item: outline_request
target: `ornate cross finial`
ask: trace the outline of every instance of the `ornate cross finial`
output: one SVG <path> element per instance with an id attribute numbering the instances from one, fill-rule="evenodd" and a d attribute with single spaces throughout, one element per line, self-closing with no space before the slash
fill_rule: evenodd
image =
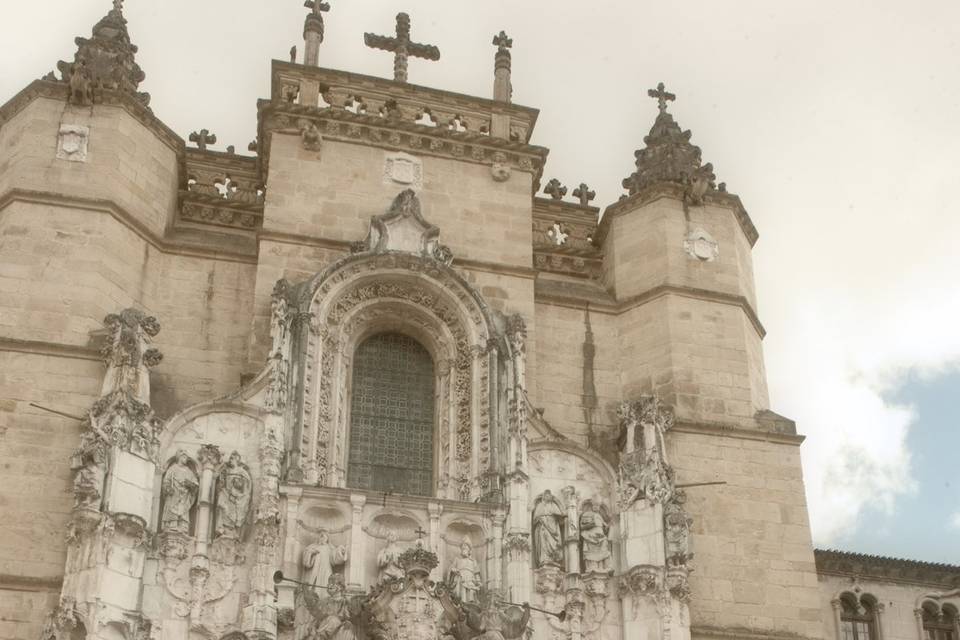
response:
<path id="1" fill-rule="evenodd" d="M 658 108 L 661 113 L 666 113 L 667 101 L 673 101 L 676 99 L 676 95 L 665 91 L 665 85 L 661 81 L 657 86 L 656 90 L 648 90 L 648 96 L 658 99 Z"/>
<path id="2" fill-rule="evenodd" d="M 508 49 L 512 47 L 513 42 L 512 38 L 509 38 L 505 32 L 506 31 L 501 30 L 499 34 L 494 36 L 492 44 L 498 46 L 498 49 L 501 50 Z"/>
<path id="3" fill-rule="evenodd" d="M 590 201 L 594 199 L 596 195 L 595 191 L 590 190 L 587 184 L 582 183 L 573 191 L 572 195 L 580 200 L 580 205 L 584 207 L 588 207 Z"/>
<path id="4" fill-rule="evenodd" d="M 330 9 L 330 4 L 321 0 L 305 0 L 304 7 L 311 9 L 313 14 L 317 15 L 321 12 L 328 12 Z"/>
<path id="5" fill-rule="evenodd" d="M 549 195 L 555 200 L 561 200 L 567 194 L 567 187 L 563 186 L 557 178 L 553 178 L 548 183 L 544 190 L 545 193 Z"/>
<path id="6" fill-rule="evenodd" d="M 394 65 L 394 80 L 400 82 L 407 82 L 408 57 L 412 56 L 434 61 L 439 60 L 441 51 L 435 46 L 412 42 L 410 38 L 410 17 L 405 13 L 399 13 L 396 18 L 396 37 L 391 37 L 365 33 L 364 38 L 366 46 L 373 48 L 394 52 L 395 56 Z"/>
<path id="7" fill-rule="evenodd" d="M 118 12 L 122 12 L 123 6 L 123 0 L 113 0 L 113 10 Z"/>
<path id="8" fill-rule="evenodd" d="M 426 535 L 427 532 L 423 530 L 421 526 L 417 526 L 419 527 L 413 532 L 417 534 L 418 540 L 422 539 L 424 535 Z"/>
<path id="9" fill-rule="evenodd" d="M 215 134 L 211 134 L 208 129 L 203 129 L 199 132 L 192 132 L 189 136 L 189 141 L 196 144 L 201 151 L 205 151 L 209 144 L 216 144 L 217 138 Z"/>

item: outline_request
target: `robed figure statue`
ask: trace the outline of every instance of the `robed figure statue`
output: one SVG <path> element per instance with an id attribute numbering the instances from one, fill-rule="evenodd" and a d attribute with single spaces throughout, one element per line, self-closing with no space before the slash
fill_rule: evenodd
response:
<path id="1" fill-rule="evenodd" d="M 551 565 L 563 568 L 563 528 L 564 510 L 559 502 L 549 489 L 547 490 L 534 501 L 532 532 L 532 545 L 533 559 L 535 567 L 541 567 Z"/>

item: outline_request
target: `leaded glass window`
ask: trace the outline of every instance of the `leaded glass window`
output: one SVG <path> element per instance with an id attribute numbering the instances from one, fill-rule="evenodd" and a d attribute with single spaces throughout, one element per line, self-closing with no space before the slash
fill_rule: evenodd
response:
<path id="1" fill-rule="evenodd" d="M 418 341 L 398 333 L 383 333 L 368 338 L 357 347 L 353 361 L 350 438 L 347 483 L 351 487 L 406 494 L 433 495 L 434 367 L 431 356 Z"/>

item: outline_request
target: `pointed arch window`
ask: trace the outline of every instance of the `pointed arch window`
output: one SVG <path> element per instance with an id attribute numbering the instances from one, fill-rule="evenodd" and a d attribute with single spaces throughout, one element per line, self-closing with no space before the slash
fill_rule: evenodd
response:
<path id="1" fill-rule="evenodd" d="M 347 487 L 416 495 L 432 495 L 434 484 L 434 396 L 435 386 L 434 363 L 428 350 L 415 339 L 401 333 L 380 333 L 366 339 L 358 345 L 354 354 L 351 395 L 351 421 L 349 435 Z"/>

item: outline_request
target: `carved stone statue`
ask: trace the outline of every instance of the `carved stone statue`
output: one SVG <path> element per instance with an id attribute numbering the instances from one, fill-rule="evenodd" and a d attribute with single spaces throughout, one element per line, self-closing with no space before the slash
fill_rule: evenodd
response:
<path id="1" fill-rule="evenodd" d="M 485 592 L 480 603 L 463 605 L 464 617 L 460 627 L 456 630 L 453 636 L 459 640 L 516 640 L 524 636 L 527 631 L 531 613 L 527 603 L 523 607 L 512 605 L 504 605 L 497 601 L 493 593 Z"/>
<path id="2" fill-rule="evenodd" d="M 377 564 L 379 571 L 378 579 L 380 583 L 401 579 L 406 575 L 400 563 L 400 557 L 404 550 L 398 543 L 398 535 L 394 530 L 387 533 L 387 545 L 379 552 L 377 560 Z"/>
<path id="3" fill-rule="evenodd" d="M 197 475 L 191 467 L 189 458 L 184 450 L 179 450 L 174 461 L 168 468 L 162 482 L 163 509 L 161 515 L 161 530 L 190 534 L 190 515 L 197 498 L 199 487 L 199 480 Z"/>
<path id="4" fill-rule="evenodd" d="M 686 500 L 685 492 L 681 490 L 676 490 L 671 500 L 665 505 L 664 514 L 666 557 L 669 565 L 678 566 L 685 565 L 692 557 L 690 541 L 690 532 L 693 520 L 684 507 Z"/>
<path id="5" fill-rule="evenodd" d="M 342 581 L 335 580 L 330 583 L 330 588 L 326 596 L 320 596 L 310 589 L 305 589 L 302 595 L 314 621 L 313 626 L 305 637 L 309 640 L 356 640 L 357 636 L 350 607 L 350 600 L 345 593 Z"/>
<path id="6" fill-rule="evenodd" d="M 595 505 L 592 500 L 587 500 L 583 505 L 580 517 L 580 533 L 582 544 L 582 553 L 584 564 L 584 569 L 588 572 L 607 572 L 610 567 L 611 549 L 609 537 L 609 515 L 604 505 Z"/>
<path id="7" fill-rule="evenodd" d="M 564 516 L 564 509 L 553 495 L 550 490 L 546 490 L 534 503 L 532 532 L 533 552 L 533 560 L 536 567 L 551 565 L 563 567 L 563 533 L 562 524 Z"/>
<path id="8" fill-rule="evenodd" d="M 217 507 L 215 533 L 217 537 L 225 537 L 235 539 L 242 538 L 243 529 L 246 523 L 252 496 L 252 480 L 249 472 L 241 460 L 240 454 L 234 451 L 220 473 L 217 480 Z"/>
<path id="9" fill-rule="evenodd" d="M 75 507 L 92 510 L 99 510 L 103 496 L 107 462 L 107 456 L 106 445 L 97 434 L 91 431 L 83 434 L 80 446 L 73 458 Z"/>
<path id="10" fill-rule="evenodd" d="M 347 558 L 347 549 L 343 546 L 332 546 L 329 541 L 329 534 L 325 531 L 321 531 L 317 541 L 306 548 L 303 554 L 303 566 L 307 571 L 303 582 L 316 586 L 323 587 L 329 586 L 331 576 L 336 572 L 337 568 L 343 566 Z"/>
<path id="11" fill-rule="evenodd" d="M 473 556 L 473 547 L 469 540 L 464 540 L 460 546 L 460 556 L 452 562 L 448 571 L 447 583 L 452 593 L 463 603 L 471 603 L 476 601 L 482 582 L 479 566 Z"/>

